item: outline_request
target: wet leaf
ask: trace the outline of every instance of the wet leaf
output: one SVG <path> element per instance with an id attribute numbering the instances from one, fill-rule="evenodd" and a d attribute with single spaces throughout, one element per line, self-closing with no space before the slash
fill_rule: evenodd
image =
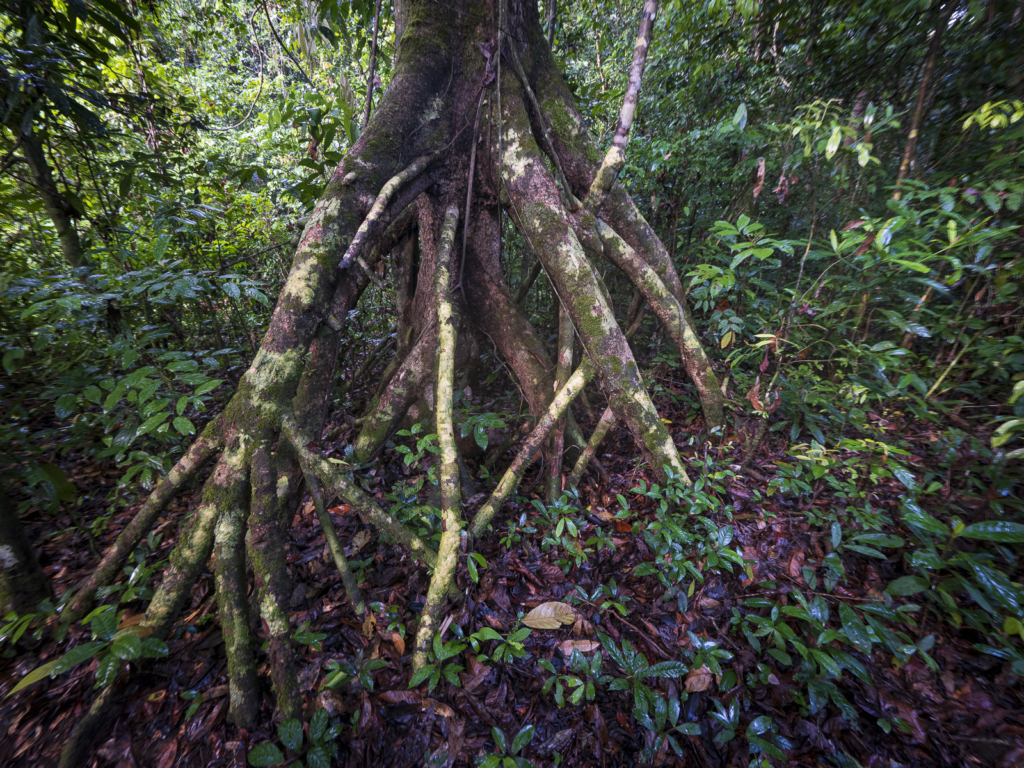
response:
<path id="1" fill-rule="evenodd" d="M 710 687 L 714 677 L 706 665 L 690 671 L 685 680 L 685 690 L 689 693 L 693 693 L 705 691 Z"/>
<path id="2" fill-rule="evenodd" d="M 282 763 L 285 759 L 279 748 L 273 743 L 267 742 L 258 745 L 249 751 L 248 756 L 248 761 L 250 765 L 258 767 L 270 766 Z"/>
<path id="3" fill-rule="evenodd" d="M 986 521 L 968 525 L 959 535 L 969 538 L 1007 543 L 1024 542 L 1024 525 L 1006 521 Z"/>
<path id="4" fill-rule="evenodd" d="M 545 602 L 533 609 L 523 618 L 522 623 L 530 628 L 554 630 L 559 628 L 563 625 L 575 623 L 576 617 L 572 606 L 560 602 Z"/>

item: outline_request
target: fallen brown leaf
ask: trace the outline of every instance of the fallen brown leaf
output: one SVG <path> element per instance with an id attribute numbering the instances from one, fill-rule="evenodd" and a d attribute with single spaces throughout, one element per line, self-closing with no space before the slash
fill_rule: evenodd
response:
<path id="1" fill-rule="evenodd" d="M 691 670 L 688 674 L 685 681 L 685 690 L 689 693 L 701 692 L 707 690 L 710 686 L 714 677 L 710 671 L 705 665 L 697 669 Z"/>
<path id="2" fill-rule="evenodd" d="M 571 657 L 573 651 L 577 650 L 584 654 L 592 652 L 600 648 L 600 643 L 592 640 L 564 640 L 558 647 L 562 654 L 567 658 Z"/>

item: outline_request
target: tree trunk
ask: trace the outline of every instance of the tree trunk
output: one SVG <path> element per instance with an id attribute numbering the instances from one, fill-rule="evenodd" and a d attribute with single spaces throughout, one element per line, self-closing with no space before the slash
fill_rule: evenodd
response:
<path id="1" fill-rule="evenodd" d="M 417 636 L 415 664 L 420 665 L 445 601 L 457 593 L 454 577 L 465 564 L 467 544 L 482 534 L 563 417 L 580 448 L 587 442 L 573 427 L 569 406 L 592 378 L 603 388 L 615 417 L 625 422 L 656 475 L 687 477 L 683 462 L 643 383 L 640 372 L 591 259 L 615 249 L 619 265 L 676 334 L 686 366 L 702 398 L 709 429 L 721 424 L 721 393 L 683 302 L 682 287 L 667 252 L 620 185 L 611 188 L 596 215 L 580 208 L 601 161 L 552 59 L 535 1 L 508 0 L 500 61 L 491 6 L 483 0 L 457 0 L 449 5 L 413 0 L 401 3 L 403 34 L 391 82 L 362 135 L 335 172 L 306 226 L 262 345 L 224 412 L 161 484 L 103 561 L 102 578 L 92 578 L 80 589 L 68 618 L 81 615 L 173 497 L 204 462 L 215 462 L 198 508 L 182 532 L 144 621 L 158 638 L 166 636 L 212 551 L 218 552 L 215 576 L 231 676 L 230 716 L 241 725 L 252 721 L 259 678 L 253 671 L 260 653 L 243 620 L 246 607 L 233 597 L 243 586 L 245 558 L 253 566 L 261 616 L 269 629 L 271 676 L 282 715 L 300 710 L 288 623 L 288 575 L 280 527 L 292 519 L 302 475 L 359 510 L 364 519 L 406 547 L 412 557 L 435 569 Z M 442 443 L 444 527 L 439 552 L 366 494 L 345 467 L 329 463 L 318 449 L 346 320 L 366 284 L 365 270 L 402 242 L 392 260 L 398 279 L 400 339 L 392 374 L 371 402 L 353 446 L 357 461 L 374 456 L 416 403 L 426 403 L 435 416 Z M 472 521 L 464 521 L 452 421 L 453 382 L 477 332 L 491 339 L 526 398 L 537 425 L 488 501 Z M 499 258 L 499 212 L 504 212 L 529 241 L 566 314 L 563 341 L 578 337 L 584 360 L 570 375 L 557 376 L 552 354 L 512 299 Z M 62 757 L 62 765 L 80 765 L 121 696 L 102 695 L 79 724 Z M 516 71 L 532 80 L 532 94 Z M 363 601 L 352 592 L 353 611 Z"/>
<path id="2" fill-rule="evenodd" d="M 929 93 L 936 69 L 941 50 L 942 35 L 948 25 L 952 13 L 958 4 L 955 0 L 947 0 L 939 10 L 937 23 L 933 32 L 920 81 L 907 140 L 901 159 L 893 198 L 899 200 L 902 194 L 900 187 L 909 174 L 911 163 L 913 159 Z"/>
<path id="3" fill-rule="evenodd" d="M 20 135 L 20 143 L 23 155 L 32 175 L 32 180 L 40 195 L 47 213 L 54 225 L 64 257 L 71 267 L 78 268 L 87 264 L 77 230 L 72 217 L 73 208 L 57 187 L 44 154 L 42 143 L 35 132 Z"/>

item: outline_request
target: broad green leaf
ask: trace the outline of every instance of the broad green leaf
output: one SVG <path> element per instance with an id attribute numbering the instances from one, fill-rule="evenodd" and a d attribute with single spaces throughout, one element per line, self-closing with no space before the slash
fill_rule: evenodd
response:
<path id="1" fill-rule="evenodd" d="M 733 118 L 733 124 L 739 127 L 741 131 L 746 127 L 748 115 L 745 102 L 741 102 L 736 111 Z"/>
<path id="2" fill-rule="evenodd" d="M 534 734 L 536 728 L 532 725 L 525 726 L 517 733 L 512 742 L 511 749 L 511 754 L 517 754 L 528 744 L 532 741 Z"/>
<path id="3" fill-rule="evenodd" d="M 270 742 L 266 742 L 256 746 L 249 751 L 248 756 L 248 761 L 250 765 L 259 768 L 276 765 L 280 763 L 284 762 L 285 758 L 279 748 L 274 744 Z"/>
<path id="4" fill-rule="evenodd" d="M 76 647 L 70 650 L 59 659 L 51 671 L 51 676 L 55 676 L 61 674 L 90 659 L 98 653 L 107 643 L 101 642 L 89 642 Z"/>
<path id="5" fill-rule="evenodd" d="M 508 754 L 508 747 L 505 735 L 504 735 L 503 731 L 496 727 L 492 727 L 491 734 L 497 748 L 504 754 Z"/>
<path id="6" fill-rule="evenodd" d="M 194 434 L 196 430 L 192 422 L 187 418 L 180 416 L 174 419 L 173 422 L 174 428 L 182 435 L 187 435 Z"/>
<path id="7" fill-rule="evenodd" d="M 123 660 L 134 660 L 139 658 L 142 653 L 142 641 L 136 634 L 126 633 L 117 637 L 111 645 L 111 653 L 117 658 Z"/>
<path id="8" fill-rule="evenodd" d="M 867 628 L 860 620 L 853 609 L 845 603 L 840 603 L 839 612 L 844 632 L 851 644 L 863 653 L 870 654 L 873 642 Z"/>
<path id="9" fill-rule="evenodd" d="M 1015 543 L 1024 542 L 1024 525 L 1007 521 L 986 521 L 968 525 L 959 535 L 969 538 L 1007 543 Z"/>
<path id="10" fill-rule="evenodd" d="M 842 133 L 839 126 L 835 126 L 829 139 L 826 146 L 826 158 L 831 159 L 837 151 L 842 138 Z"/>
<path id="11" fill-rule="evenodd" d="M 36 668 L 23 677 L 12 689 L 7 695 L 8 697 L 29 686 L 51 675 L 51 673 L 60 660 L 51 661 Z"/>
<path id="12" fill-rule="evenodd" d="M 287 748 L 293 751 L 297 751 L 301 748 L 303 741 L 303 730 L 301 722 L 297 719 L 289 719 L 281 723 L 278 727 L 278 734 L 282 743 Z"/>
<path id="13" fill-rule="evenodd" d="M 922 577 L 914 576 L 905 576 L 895 580 L 888 585 L 885 590 L 888 594 L 898 596 L 905 596 L 916 594 L 929 588 L 930 586 L 930 581 Z"/>
<path id="14" fill-rule="evenodd" d="M 684 676 L 689 672 L 689 668 L 685 663 L 678 661 L 664 661 L 649 667 L 645 672 L 646 676 L 658 678 L 679 678 Z"/>

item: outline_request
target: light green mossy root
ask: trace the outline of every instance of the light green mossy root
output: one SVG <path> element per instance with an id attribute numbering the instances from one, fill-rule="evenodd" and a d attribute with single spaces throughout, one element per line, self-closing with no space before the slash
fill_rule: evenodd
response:
<path id="1" fill-rule="evenodd" d="M 528 436 L 511 464 L 504 474 L 487 502 L 479 509 L 474 518 L 470 530 L 470 537 L 475 541 L 482 536 L 503 504 L 518 485 L 525 471 L 535 459 L 558 422 L 567 411 L 571 403 L 593 377 L 595 369 L 589 360 L 584 360 L 561 389 L 557 392 L 548 409 Z"/>
<path id="2" fill-rule="evenodd" d="M 609 403 L 625 422 L 657 473 L 662 476 L 666 467 L 676 474 L 685 476 L 685 470 L 672 439 L 649 397 L 628 344 L 601 289 L 597 275 L 587 258 L 569 217 L 560 206 L 557 188 L 540 155 L 522 103 L 510 98 L 504 137 L 506 149 L 503 158 L 503 177 L 517 224 L 539 257 L 563 304 L 568 308 L 585 353 L 592 361 L 598 376 L 609 395 Z"/>
<path id="3" fill-rule="evenodd" d="M 348 563 L 334 525 L 326 506 L 317 478 L 307 470 L 304 475 L 322 531 L 333 559 L 342 577 L 344 588 L 355 613 L 359 616 L 364 615 L 366 610 L 365 602 L 359 589 L 358 582 Z"/>
<path id="4" fill-rule="evenodd" d="M 151 628 L 157 637 L 165 638 L 189 595 L 191 588 L 198 578 L 213 549 L 215 524 L 226 510 L 239 507 L 245 500 L 241 498 L 247 485 L 245 457 L 237 446 L 229 446 L 222 455 L 204 488 L 201 503 L 172 553 L 169 567 L 147 610 L 143 623 Z"/>
<path id="5" fill-rule="evenodd" d="M 275 491 L 276 479 L 268 445 L 261 445 L 254 451 L 251 471 L 252 485 L 247 550 L 255 577 L 260 616 L 267 624 L 271 675 L 278 709 L 283 719 L 302 718 L 302 696 L 298 686 L 291 628 L 288 619 L 288 605 L 292 584 L 287 571 L 284 530 L 281 524 Z"/>
<path id="6" fill-rule="evenodd" d="M 225 510 L 216 524 L 214 536 L 215 581 L 220 624 L 225 644 L 229 682 L 229 720 L 240 728 L 252 729 L 256 724 L 261 702 L 255 668 L 253 641 L 249 628 L 244 536 L 245 537 L 247 501 L 241 493 L 240 500 L 244 505 Z"/>
<path id="7" fill-rule="evenodd" d="M 699 340 L 688 322 L 682 306 L 650 265 L 645 261 L 606 223 L 598 222 L 598 232 L 604 244 L 603 254 L 614 264 L 623 270 L 651 307 L 679 350 L 685 369 L 698 390 L 709 431 L 725 423 L 719 383 Z"/>
<path id="8" fill-rule="evenodd" d="M 453 397 L 457 323 L 449 296 L 451 259 L 455 232 L 459 217 L 458 207 L 450 207 L 446 212 L 439 244 L 435 274 L 435 294 L 439 331 L 437 362 L 437 393 L 436 424 L 440 450 L 440 484 L 443 527 L 435 571 L 431 579 L 415 637 L 412 664 L 414 672 L 423 667 L 446 600 L 453 585 L 461 540 L 462 526 L 458 455 L 455 442 L 453 412 Z"/>
<path id="9" fill-rule="evenodd" d="M 559 304 L 558 311 L 559 318 L 558 357 L 556 369 L 555 390 L 561 389 L 567 382 L 571 374 L 574 349 L 575 332 L 570 315 L 565 307 Z M 566 431 L 566 420 L 563 416 L 557 423 L 552 436 L 546 490 L 546 495 L 549 503 L 555 503 L 562 493 L 562 469 L 564 446 Z"/>
<path id="10" fill-rule="evenodd" d="M 284 434 L 298 454 L 300 463 L 306 471 L 311 472 L 332 492 L 358 510 L 367 521 L 408 549 L 414 557 L 430 567 L 435 567 L 438 555 L 427 543 L 379 505 L 346 477 L 344 471 L 339 465 L 333 464 L 321 455 L 307 447 L 312 440 L 299 428 L 291 414 L 286 414 L 281 418 Z"/>
<path id="11" fill-rule="evenodd" d="M 583 451 L 577 460 L 568 480 L 568 487 L 578 487 L 586 468 L 592 460 L 604 438 L 617 421 L 617 417 L 611 408 L 607 408 L 602 415 Z"/>
<path id="12" fill-rule="evenodd" d="M 223 447 L 218 431 L 219 423 L 215 420 L 209 424 L 202 434 L 152 492 L 112 546 L 106 551 L 100 563 L 79 588 L 72 602 L 61 615 L 61 622 L 68 625 L 82 618 L 92 606 L 97 589 L 107 586 L 116 578 L 127 559 L 146 536 L 153 525 L 180 489 L 192 480 L 201 469 Z"/>

